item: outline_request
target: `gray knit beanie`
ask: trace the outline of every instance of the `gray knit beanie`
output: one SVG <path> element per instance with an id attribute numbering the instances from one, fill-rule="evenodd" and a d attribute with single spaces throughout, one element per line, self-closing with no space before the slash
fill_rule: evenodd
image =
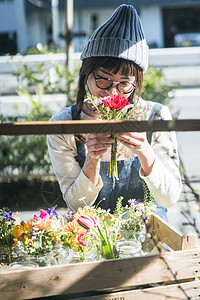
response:
<path id="1" fill-rule="evenodd" d="M 136 10 L 132 5 L 126 5 L 124 4 L 119 6 L 108 20 L 98 28 L 94 32 L 90 38 L 81 55 L 81 60 L 92 57 L 101 56 L 108 56 L 122 58 L 132 61 L 136 64 L 141 67 L 144 72 L 146 72 L 148 65 L 148 48 L 145 37 L 141 22 Z"/>

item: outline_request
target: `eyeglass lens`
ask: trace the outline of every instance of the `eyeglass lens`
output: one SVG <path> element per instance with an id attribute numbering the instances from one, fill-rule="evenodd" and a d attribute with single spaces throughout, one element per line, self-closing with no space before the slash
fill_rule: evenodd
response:
<path id="1" fill-rule="evenodd" d="M 114 83 L 113 82 L 111 79 L 101 78 L 96 78 L 95 74 L 93 73 L 96 83 L 97 87 L 101 89 L 107 89 L 111 88 Z M 135 87 L 135 85 L 127 81 L 124 81 L 119 83 L 118 82 L 117 87 L 118 91 L 122 93 L 130 93 Z"/>
<path id="2" fill-rule="evenodd" d="M 132 91 L 134 87 L 130 82 L 124 82 L 126 81 L 122 82 L 121 82 L 117 84 L 117 87 L 120 92 L 128 93 L 128 92 Z M 114 83 L 110 80 L 106 79 L 97 79 L 96 82 L 98 87 L 102 89 L 106 89 L 110 88 L 113 84 Z"/>

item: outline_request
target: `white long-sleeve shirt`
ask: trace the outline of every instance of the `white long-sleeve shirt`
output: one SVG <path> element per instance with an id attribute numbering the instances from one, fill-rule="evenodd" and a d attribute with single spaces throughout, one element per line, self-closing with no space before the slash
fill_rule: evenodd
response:
<path id="1" fill-rule="evenodd" d="M 75 140 L 75 136 L 72 134 L 60 134 L 56 135 L 48 135 L 47 138 L 48 149 L 55 174 L 59 183 L 64 199 L 67 205 L 71 210 L 75 210 L 79 207 L 83 207 L 85 205 L 83 201 L 79 201 L 83 197 L 85 197 L 85 201 L 88 205 L 92 205 L 95 201 L 103 185 L 101 178 L 101 176 L 97 186 L 95 185 L 86 177 L 75 158 L 77 152 Z M 180 196 L 182 186 L 180 173 L 179 170 L 179 161 L 178 156 L 176 136 L 175 132 L 153 132 L 152 136 L 151 145 L 156 155 L 156 159 L 152 171 L 148 176 L 144 176 L 141 169 L 139 175 L 145 181 L 150 191 L 153 195 L 157 203 L 162 206 L 167 208 L 176 203 Z M 52 117 L 50 121 L 57 121 L 72 120 L 71 107 L 66 107 Z M 117 160 L 127 159 L 135 155 L 129 150 L 125 152 L 123 150 L 124 146 L 120 143 L 118 143 L 118 148 L 119 154 Z M 172 118 L 169 110 L 167 106 L 162 106 L 160 113 L 160 118 L 164 120 L 171 120 Z M 151 109 L 153 108 L 154 102 L 146 101 L 139 98 L 137 105 Z M 109 161 L 110 157 L 110 150 L 107 150 L 102 159 L 104 161 Z M 93 118 L 81 111 L 81 119 L 93 119 Z M 85 145 L 85 153 L 87 153 L 87 149 Z"/>

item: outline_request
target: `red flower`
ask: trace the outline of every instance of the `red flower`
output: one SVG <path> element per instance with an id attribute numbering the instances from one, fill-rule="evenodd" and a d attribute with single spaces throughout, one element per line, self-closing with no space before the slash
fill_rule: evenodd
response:
<path id="1" fill-rule="evenodd" d="M 128 100 L 128 99 L 123 96 L 117 95 L 112 95 L 114 96 L 109 96 L 103 99 L 103 104 L 104 104 L 111 110 L 120 110 L 126 106 L 130 104 L 131 104 Z"/>

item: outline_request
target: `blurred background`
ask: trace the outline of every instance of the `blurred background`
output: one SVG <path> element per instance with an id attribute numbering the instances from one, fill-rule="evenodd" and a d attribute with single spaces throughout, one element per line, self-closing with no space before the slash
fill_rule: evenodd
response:
<path id="1" fill-rule="evenodd" d="M 143 98 L 169 105 L 173 116 L 180 119 L 199 119 L 200 111 L 200 0 L 135 0 L 131 1 L 105 0 L 98 1 L 88 0 L 0 0 L 0 123 L 5 122 L 39 120 L 47 120 L 63 106 L 70 105 L 75 102 L 77 81 L 80 64 L 80 54 L 92 32 L 107 19 L 120 4 L 131 4 L 136 8 L 141 18 L 150 50 L 149 59 L 149 68 L 144 78 Z M 56 204 L 61 207 L 65 205 L 53 174 L 46 147 L 46 140 L 44 136 L 28 136 L 24 137 L 0 136 L 0 205 L 22 210 L 50 207 Z M 193 223 L 194 217 L 199 219 L 200 165 L 200 132 L 178 132 L 177 137 L 181 161 L 181 171 L 183 175 L 183 192 L 179 203 L 170 210 L 169 221 L 182 231 L 189 231 L 190 225 L 183 227 L 180 219 L 182 217 L 181 210 L 191 211 L 186 223 Z"/>
<path id="2" fill-rule="evenodd" d="M 25 54 L 30 48 L 35 47 L 39 43 L 64 50 L 65 46 L 66 23 L 67 10 L 70 9 L 70 18 L 74 19 L 72 31 L 72 36 L 75 52 L 80 52 L 94 29 L 103 23 L 113 12 L 116 7 L 122 3 L 131 4 L 137 9 L 142 21 L 148 44 L 152 48 L 160 48 L 186 46 L 200 46 L 200 1 L 196 0 L 177 0 L 173 1 L 169 0 L 162 0 L 158 1 L 154 0 L 135 0 L 131 1 L 107 0 L 96 1 L 90 0 L 76 0 L 72 1 L 68 0 L 0 0 L 0 55 L 8 53 L 13 54 L 20 53 Z M 69 3 L 71 3 L 72 7 L 68 7 Z"/>

